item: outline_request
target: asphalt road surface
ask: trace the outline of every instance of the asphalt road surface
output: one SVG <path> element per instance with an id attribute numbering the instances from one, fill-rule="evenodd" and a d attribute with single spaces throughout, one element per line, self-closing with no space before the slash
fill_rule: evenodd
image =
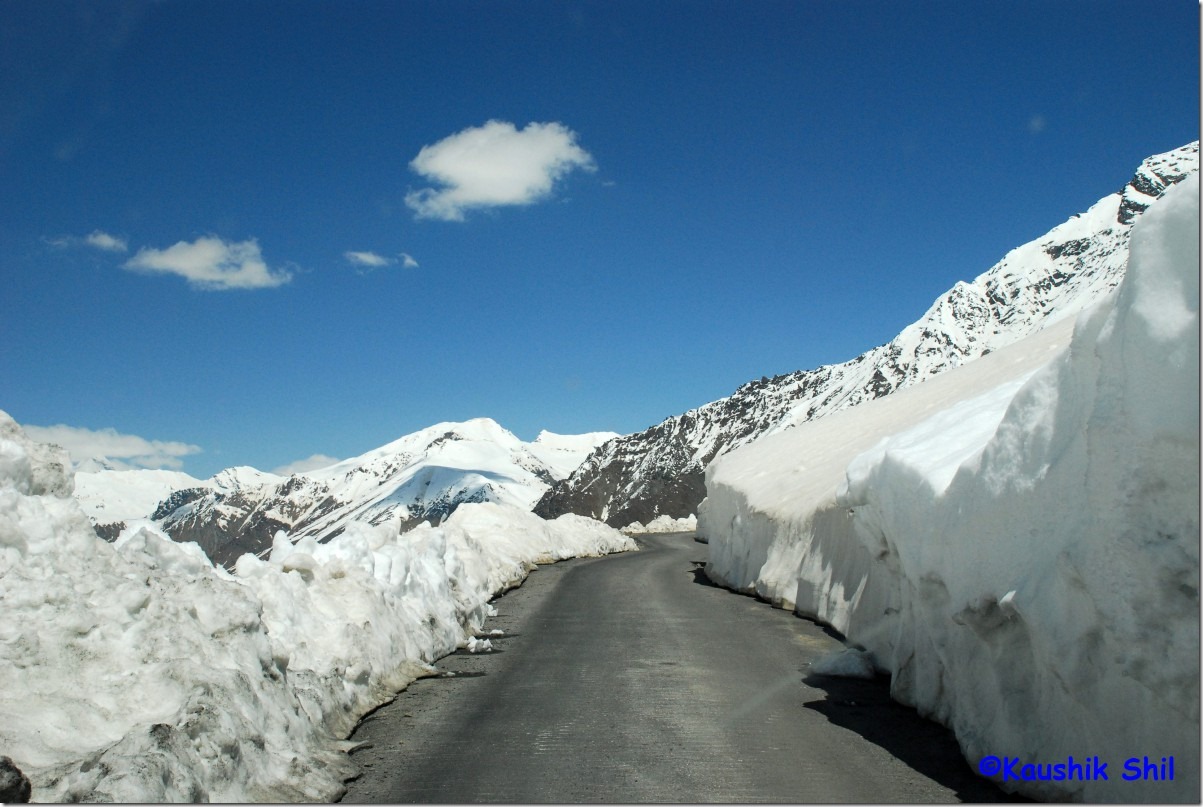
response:
<path id="1" fill-rule="evenodd" d="M 541 566 L 522 586 L 496 601 L 497 611 L 481 632 L 504 631 L 491 654 L 455 653 L 437 663 L 445 675 L 416 681 L 392 702 L 366 717 L 351 739 L 367 744 L 351 755 L 363 773 L 348 785 L 347 802 L 562 802 L 930 802 L 1007 800 L 1007 796 L 971 771 L 948 731 L 889 700 L 887 680 L 864 681 L 814 675 L 808 665 L 841 647 L 840 640 L 807 620 L 711 585 L 702 572 L 708 548 L 687 534 L 640 537 L 641 552 Z"/>

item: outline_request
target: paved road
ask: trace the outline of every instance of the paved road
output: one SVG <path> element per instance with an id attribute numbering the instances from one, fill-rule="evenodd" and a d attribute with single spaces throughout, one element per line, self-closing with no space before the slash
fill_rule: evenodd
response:
<path id="1" fill-rule="evenodd" d="M 1006 796 L 970 771 L 947 731 L 889 700 L 885 683 L 809 675 L 807 665 L 840 647 L 840 641 L 804 619 L 710 585 L 700 570 L 708 548 L 687 534 L 643 537 L 641 552 L 548 565 L 532 573 L 523 587 L 502 597 L 484 631 L 505 630 L 492 655 L 458 653 L 439 661 L 439 668 L 455 676 L 422 679 L 364 720 L 352 739 L 370 744 L 352 755 L 364 774 L 348 785 L 347 802 L 848 802 L 1006 800 Z"/>

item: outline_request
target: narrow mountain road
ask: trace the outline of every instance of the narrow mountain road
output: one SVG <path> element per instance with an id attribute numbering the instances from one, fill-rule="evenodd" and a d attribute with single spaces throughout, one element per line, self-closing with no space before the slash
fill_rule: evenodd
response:
<path id="1" fill-rule="evenodd" d="M 818 626 L 758 601 L 710 585 L 701 571 L 708 549 L 687 533 L 640 537 L 641 552 L 541 566 L 522 587 L 501 598 L 484 631 L 503 630 L 490 654 L 457 653 L 438 662 L 446 676 L 416 681 L 392 703 L 367 716 L 351 739 L 369 744 L 351 755 L 364 773 L 348 785 L 347 802 L 927 802 L 1007 800 L 1006 795 L 973 774 L 948 731 L 889 700 L 885 682 L 833 678 L 809 674 L 808 665 L 842 646 Z"/>

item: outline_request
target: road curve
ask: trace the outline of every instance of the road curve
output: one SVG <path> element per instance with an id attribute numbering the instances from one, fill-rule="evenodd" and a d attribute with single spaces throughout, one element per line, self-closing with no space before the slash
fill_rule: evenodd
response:
<path id="1" fill-rule="evenodd" d="M 501 598 L 484 631 L 503 630 L 492 654 L 455 653 L 437 664 L 448 676 L 421 680 L 363 721 L 351 739 L 367 744 L 351 755 L 364 773 L 349 784 L 345 802 L 619 802 L 931 802 L 1008 800 L 1006 795 L 972 773 L 947 731 L 888 699 L 886 682 L 839 679 L 809 674 L 808 665 L 841 646 L 839 640 L 814 624 L 755 600 L 710 585 L 700 570 L 708 549 L 688 534 L 641 536 L 641 552 L 559 563 L 534 571 L 523 586 Z"/>

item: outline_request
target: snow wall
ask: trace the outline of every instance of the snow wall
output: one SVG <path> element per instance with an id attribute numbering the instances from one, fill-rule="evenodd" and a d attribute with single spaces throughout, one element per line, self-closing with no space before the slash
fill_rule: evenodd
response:
<path id="1" fill-rule="evenodd" d="M 1126 278 L 1113 294 L 1077 318 L 1067 350 L 1068 322 L 1057 323 L 1028 339 L 910 389 L 762 439 L 711 466 L 698 530 L 711 542 L 707 575 L 730 588 L 751 593 L 838 628 L 890 675 L 893 696 L 952 728 L 975 771 L 990 767 L 992 756 L 1009 769 L 991 777 L 1005 788 L 1040 798 L 1115 801 L 1198 802 L 1200 745 L 1199 456 L 1199 181 L 1197 175 L 1172 188 L 1141 217 L 1133 230 Z M 1090 766 L 1071 768 L 1094 757 L 1108 765 L 1105 782 Z M 1140 779 L 1124 780 L 1135 757 Z M 1173 781 L 1162 760 L 1174 757 Z"/>
<path id="2" fill-rule="evenodd" d="M 694 532 L 697 528 L 697 519 L 696 514 L 678 518 L 674 518 L 664 513 L 650 520 L 646 524 L 636 521 L 620 529 L 625 534 L 673 533 L 680 532 Z"/>
<path id="3" fill-rule="evenodd" d="M 0 411 L 0 751 L 32 779 L 34 801 L 331 801 L 356 769 L 344 752 L 353 745 L 343 740 L 361 715 L 431 669 L 429 662 L 471 641 L 489 611 L 490 597 L 520 583 L 536 563 L 636 548 L 631 540 L 599 522 L 572 515 L 549 522 L 523 511 L 491 504 L 463 505 L 439 528 L 424 526 L 400 535 L 396 524 L 353 524 L 326 545 L 304 538 L 295 545 L 279 533 L 267 561 L 243 555 L 233 575 L 215 567 L 195 544 L 177 544 L 147 523 L 127 529 L 114 545 L 99 539 L 76 501 L 66 452 L 30 441 L 10 417 Z"/>

